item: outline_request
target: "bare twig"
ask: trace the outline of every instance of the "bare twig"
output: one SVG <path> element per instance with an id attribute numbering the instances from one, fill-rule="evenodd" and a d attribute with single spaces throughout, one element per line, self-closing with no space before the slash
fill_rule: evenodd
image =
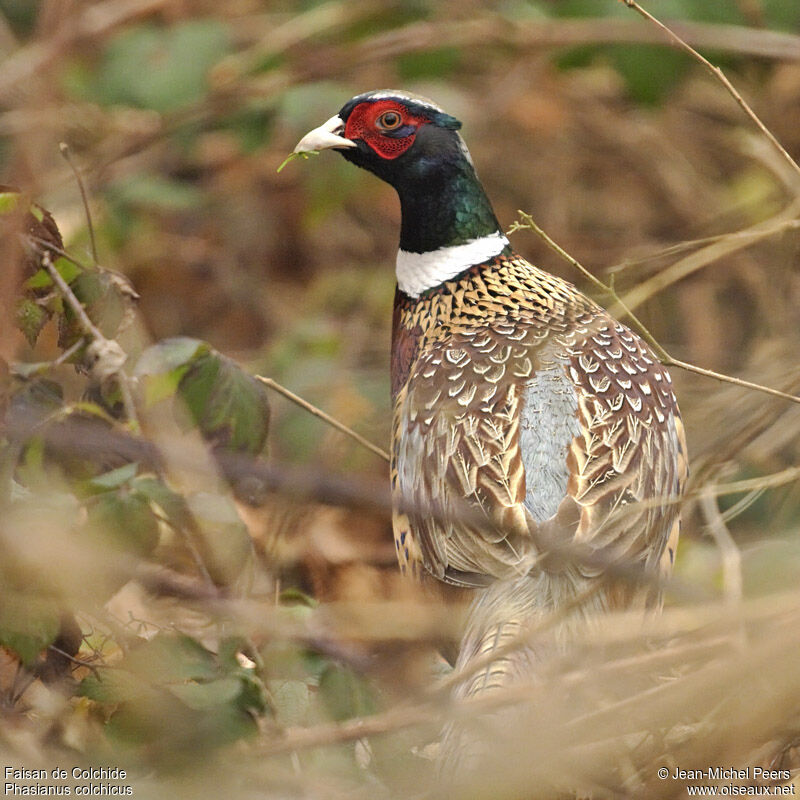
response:
<path id="1" fill-rule="evenodd" d="M 777 139 L 759 118 L 727 78 L 721 69 L 712 64 L 696 50 L 672 30 L 647 11 L 635 0 L 621 0 L 625 5 L 634 10 L 662 31 L 678 47 L 693 57 L 721 83 L 731 95 L 746 115 L 755 125 L 771 144 L 776 151 L 796 173 L 800 176 L 800 167 L 783 147 Z"/>
<path id="2" fill-rule="evenodd" d="M 607 273 L 617 275 L 633 267 L 645 264 L 668 257 L 675 256 L 712 244 L 728 240 L 740 240 L 743 247 L 747 247 L 751 244 L 760 240 L 766 236 L 772 236 L 787 231 L 800 229 L 800 219 L 794 218 L 784 219 L 784 213 L 768 220 L 773 225 L 766 231 L 754 231 L 753 227 L 735 231 L 681 241 L 634 257 L 627 257 L 623 260 L 606 268 Z M 639 303 L 631 302 L 630 294 L 625 298 L 629 306 L 634 307 Z"/>
<path id="3" fill-rule="evenodd" d="M 88 200 L 85 184 L 79 171 L 72 159 L 69 147 L 64 141 L 60 145 L 60 151 L 72 170 L 78 185 L 84 209 L 90 239 L 93 261 L 96 266 L 99 262 L 94 229 L 93 222 Z"/>
<path id="4" fill-rule="evenodd" d="M 77 666 L 80 666 L 89 669 L 96 677 L 98 674 L 98 666 L 88 661 L 76 657 L 68 653 L 62 649 L 52 644 L 48 646 L 48 650 L 49 650 L 61 656 Z"/>
<path id="5" fill-rule="evenodd" d="M 259 752 L 269 755 L 340 743 L 374 735 L 380 735 L 419 725 L 441 724 L 443 717 L 450 721 L 479 717 L 491 711 L 521 704 L 533 704 L 545 698 L 556 682 L 560 692 L 566 686 L 590 685 L 596 676 L 597 664 L 554 676 L 553 681 L 525 681 L 500 687 L 491 692 L 452 703 L 444 703 L 436 696 L 414 705 L 399 706 L 383 713 L 357 718 L 340 723 L 328 723 L 306 728 L 289 728 L 282 736 L 264 744 Z M 616 727 L 629 716 L 623 712 L 636 710 L 641 714 L 656 709 L 662 723 L 686 713 L 678 698 L 704 693 L 704 686 L 718 685 L 721 661 L 721 646 L 730 641 L 719 637 L 715 628 L 711 640 L 688 645 L 702 654 L 713 643 L 709 659 L 694 670 L 685 671 L 687 648 L 685 641 L 673 649 L 653 653 L 646 650 L 640 655 L 609 662 L 617 670 L 630 672 L 631 668 L 653 660 L 682 665 L 684 673 L 668 681 L 625 695 L 613 703 L 598 703 L 592 711 L 559 721 L 566 730 L 584 731 L 580 741 L 585 742 L 585 732 L 590 721 Z M 743 678 L 772 663 L 784 646 L 777 635 L 764 634 L 761 647 L 755 648 L 737 661 L 728 659 L 724 662 L 737 675 Z M 795 605 L 779 629 L 789 634 L 795 630 L 796 610 Z M 714 612 L 718 624 L 731 623 L 730 612 L 718 606 Z M 750 619 L 746 606 L 737 610 L 734 625 Z M 769 619 L 778 620 L 773 599 Z M 702 705 L 716 704 L 716 697 L 709 697 Z M 641 631 L 635 631 L 633 638 L 643 641 Z M 625 624 L 624 629 L 631 636 L 630 626 Z M 605 636 L 601 635 L 599 641 L 605 643 Z"/>
<path id="6" fill-rule="evenodd" d="M 719 496 L 775 487 L 791 483 L 800 479 L 800 467 L 790 467 L 779 472 L 764 476 L 723 484 L 718 484 L 709 488 L 715 496 Z"/>
<path id="7" fill-rule="evenodd" d="M 285 397 L 311 414 L 322 420 L 332 427 L 351 438 L 388 463 L 391 459 L 388 453 L 359 434 L 341 422 L 335 419 L 317 407 L 295 394 L 272 379 L 264 376 L 256 375 L 257 380 Z"/>
<path id="8" fill-rule="evenodd" d="M 735 609 L 741 606 L 743 595 L 742 560 L 740 550 L 730 533 L 721 514 L 717 504 L 717 497 L 709 490 L 702 495 L 700 503 L 708 528 L 718 548 L 721 560 L 724 598 L 729 607 Z M 738 650 L 743 652 L 747 643 L 747 635 L 746 628 L 742 620 L 738 619 L 733 641 Z"/>
<path id="9" fill-rule="evenodd" d="M 698 250 L 685 256 L 630 290 L 618 304 L 619 308 L 634 309 L 665 288 L 730 254 L 785 231 L 800 228 L 800 221 L 797 217 L 800 212 L 800 201 L 796 200 L 771 219 L 760 222 L 747 229 L 723 236 L 709 243 Z M 616 309 L 612 308 L 611 313 L 616 313 Z"/>
<path id="10" fill-rule="evenodd" d="M 608 295 L 615 301 L 618 308 L 635 324 L 643 338 L 650 344 L 665 366 L 673 366 L 706 377 L 794 402 L 800 404 L 800 397 L 760 384 L 700 367 L 673 357 L 655 338 L 629 307 L 612 286 L 601 281 L 555 242 L 537 225 L 530 215 L 522 211 L 517 211 L 524 222 L 515 221 L 509 229 L 509 233 L 528 228 L 541 237 L 547 245 L 586 277 L 596 287 Z"/>
<path id="11" fill-rule="evenodd" d="M 726 599 L 729 603 L 740 603 L 742 599 L 741 553 L 727 528 L 717 505 L 716 495 L 709 491 L 702 495 L 700 502 L 708 528 L 720 552 L 722 561 L 724 594 Z"/>
<path id="12" fill-rule="evenodd" d="M 753 390 L 796 403 L 800 403 L 800 396 L 793 395 L 783 391 L 733 376 L 728 375 L 694 365 L 690 363 L 675 358 L 667 354 L 663 364 L 667 366 L 674 366 L 683 370 L 748 389 Z"/>
<path id="13" fill-rule="evenodd" d="M 657 31 L 616 18 L 515 20 L 513 24 L 499 15 L 486 15 L 475 19 L 440 22 L 418 22 L 373 37 L 356 47 L 349 46 L 336 61 L 341 67 L 367 63 L 443 46 L 473 47 L 500 46 L 519 49 L 529 53 L 535 48 L 552 48 L 604 43 L 643 43 L 657 45 L 663 43 L 663 36 Z M 772 59 L 800 60 L 800 37 L 777 31 L 756 30 L 745 26 L 706 24 L 682 20 L 674 25 L 684 38 L 697 46 Z"/>
<path id="14" fill-rule="evenodd" d="M 82 328 L 93 340 L 91 346 L 101 368 L 102 377 L 116 377 L 128 421 L 136 428 L 139 427 L 138 417 L 128 379 L 122 368 L 127 356 L 116 341 L 107 339 L 92 321 L 81 303 L 54 265 L 49 250 L 44 250 L 41 254 L 41 263 L 64 298 L 75 314 Z"/>
<path id="15" fill-rule="evenodd" d="M 104 336 L 88 315 L 83 306 L 64 279 L 53 264 L 51 254 L 45 250 L 41 257 L 42 264 L 79 321 L 86 333 L 90 335 L 93 340 L 100 341 L 105 340 Z"/>

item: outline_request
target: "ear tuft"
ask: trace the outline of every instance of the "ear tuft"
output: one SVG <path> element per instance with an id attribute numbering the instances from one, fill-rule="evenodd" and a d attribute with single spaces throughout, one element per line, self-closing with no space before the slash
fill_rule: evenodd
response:
<path id="1" fill-rule="evenodd" d="M 432 118 L 433 122 L 437 125 L 444 128 L 452 130 L 459 130 L 462 126 L 461 121 L 450 115 L 443 112 L 437 112 Z"/>

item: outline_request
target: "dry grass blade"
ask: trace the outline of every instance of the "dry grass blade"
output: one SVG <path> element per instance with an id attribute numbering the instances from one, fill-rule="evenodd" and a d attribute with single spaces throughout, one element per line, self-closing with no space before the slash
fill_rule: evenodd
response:
<path id="1" fill-rule="evenodd" d="M 721 554 L 723 573 L 723 589 L 726 600 L 730 603 L 737 604 L 741 602 L 743 597 L 742 578 L 742 564 L 741 553 L 729 531 L 719 510 L 716 497 L 712 492 L 706 492 L 701 498 L 701 506 L 710 532 Z"/>
<path id="2" fill-rule="evenodd" d="M 788 166 L 800 176 L 800 167 L 789 154 L 772 133 L 764 124 L 727 78 L 721 69 L 712 64 L 672 30 L 647 11 L 635 0 L 621 0 L 625 5 L 634 10 L 665 33 L 675 45 L 687 52 L 715 77 L 724 86 L 747 116 L 766 138 Z"/>
<path id="3" fill-rule="evenodd" d="M 800 397 L 764 385 L 711 370 L 674 358 L 655 338 L 634 313 L 623 298 L 619 296 L 614 288 L 600 280 L 561 247 L 538 226 L 529 214 L 519 211 L 522 222 L 515 221 L 509 229 L 509 233 L 527 228 L 539 235 L 551 249 L 563 258 L 589 280 L 596 287 L 615 300 L 617 307 L 617 311 L 621 312 L 631 320 L 642 336 L 654 349 L 656 353 L 666 366 L 674 366 L 689 372 L 748 389 L 754 390 L 800 404 Z"/>
<path id="4" fill-rule="evenodd" d="M 610 310 L 612 315 L 628 309 L 635 309 L 666 288 L 721 259 L 767 238 L 772 237 L 789 230 L 796 230 L 800 228 L 800 222 L 797 218 L 800 213 L 800 201 L 796 201 L 771 219 L 759 223 L 745 230 L 722 236 L 709 244 L 677 261 L 665 269 L 632 289 Z"/>
<path id="5" fill-rule="evenodd" d="M 257 374 L 257 380 L 285 397 L 314 416 L 322 420 L 335 429 L 349 437 L 388 463 L 390 459 L 389 453 L 371 442 L 341 422 L 335 419 L 320 409 L 284 387 L 272 379 Z"/>

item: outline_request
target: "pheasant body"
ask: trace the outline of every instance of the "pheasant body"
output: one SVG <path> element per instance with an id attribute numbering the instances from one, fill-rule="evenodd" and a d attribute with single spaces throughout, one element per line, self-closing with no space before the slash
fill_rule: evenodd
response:
<path id="1" fill-rule="evenodd" d="M 402 213 L 393 324 L 391 371 L 394 409 L 391 472 L 395 542 L 401 569 L 423 580 L 433 579 L 471 589 L 475 595 L 456 666 L 467 675 L 455 691 L 461 696 L 492 690 L 531 676 L 541 655 L 535 643 L 510 648 L 542 616 L 570 607 L 585 593 L 591 596 L 577 614 L 554 632 L 557 647 L 570 643 L 580 619 L 642 602 L 658 605 L 658 593 L 652 591 L 652 573 L 672 567 L 679 526 L 678 503 L 687 475 L 686 447 L 680 415 L 668 372 L 642 339 L 567 282 L 536 268 L 512 250 L 496 219 L 458 130 L 460 123 L 430 101 L 390 89 L 356 96 L 335 116 L 300 140 L 296 152 L 332 148 L 396 188 Z M 449 736 L 446 761 L 463 751 L 464 736 Z"/>
<path id="2" fill-rule="evenodd" d="M 394 401 L 392 488 L 395 496 L 395 529 L 400 568 L 468 587 L 527 574 L 549 545 L 574 541 L 605 552 L 606 557 L 654 568 L 664 555 L 670 563 L 675 549 L 666 545 L 676 525 L 676 510 L 651 502 L 633 511 L 635 502 L 679 496 L 685 471 L 685 444 L 669 375 L 641 339 L 568 283 L 533 266 L 519 256 L 504 253 L 415 298 L 397 290 L 393 331 L 392 381 Z M 477 526 L 464 519 L 471 505 L 485 513 L 487 524 Z M 632 507 L 628 514 L 612 514 L 627 505 Z"/>

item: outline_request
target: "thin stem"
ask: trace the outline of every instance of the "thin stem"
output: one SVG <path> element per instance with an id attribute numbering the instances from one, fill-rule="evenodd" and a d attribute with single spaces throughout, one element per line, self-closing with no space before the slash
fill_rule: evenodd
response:
<path id="1" fill-rule="evenodd" d="M 64 141 L 59 146 L 62 155 L 69 165 L 72 170 L 78 184 L 84 208 L 90 239 L 93 261 L 96 266 L 98 263 L 98 256 L 94 229 L 92 217 L 88 201 L 88 197 L 83 179 L 77 167 L 72 159 L 69 147 Z"/>
<path id="2" fill-rule="evenodd" d="M 719 550 L 722 564 L 722 573 L 724 597 L 727 604 L 735 608 L 741 604 L 743 595 L 742 556 L 739 548 L 726 525 L 717 503 L 717 498 L 710 489 L 701 496 L 700 504 L 709 530 Z M 739 619 L 736 623 L 736 635 L 733 640 L 740 651 L 744 651 L 747 643 L 746 630 L 743 620 Z"/>
<path id="3" fill-rule="evenodd" d="M 800 403 L 800 396 L 793 395 L 783 391 L 733 376 L 726 375 L 709 369 L 704 368 L 673 358 L 667 354 L 667 357 L 663 359 L 665 366 L 673 366 L 700 375 L 736 385 L 743 388 L 751 389 L 796 403 Z"/>
<path id="4" fill-rule="evenodd" d="M 636 308 L 658 292 L 721 259 L 767 238 L 775 236 L 783 231 L 800 226 L 800 220 L 796 219 L 800 211 L 800 199 L 796 199 L 773 218 L 756 224 L 746 230 L 728 234 L 675 261 L 668 267 L 640 283 L 625 294 L 624 303 L 629 308 Z M 615 311 L 611 309 L 612 316 Z"/>
<path id="5" fill-rule="evenodd" d="M 800 167 L 755 113 L 730 82 L 719 67 L 713 65 L 695 49 L 668 27 L 647 11 L 635 0 L 621 0 L 625 5 L 634 10 L 658 28 L 670 38 L 675 45 L 682 49 L 705 67 L 715 78 L 721 82 L 747 116 L 767 139 L 776 151 L 787 163 L 793 171 L 800 175 Z"/>
<path id="6" fill-rule="evenodd" d="M 617 293 L 613 287 L 600 280 L 548 236 L 534 221 L 528 213 L 517 211 L 524 222 L 515 221 L 509 229 L 509 233 L 528 228 L 539 235 L 548 246 L 586 277 L 594 286 L 611 297 L 623 313 L 635 324 L 643 338 L 649 343 L 665 366 L 671 366 L 706 377 L 763 393 L 800 404 L 800 396 L 796 396 L 780 390 L 697 366 L 673 357 L 655 338 Z"/>
<path id="7" fill-rule="evenodd" d="M 721 496 L 777 487 L 800 479 L 800 467 L 791 467 L 770 475 L 723 484 L 718 484 L 710 488 L 715 496 Z"/>
<path id="8" fill-rule="evenodd" d="M 97 347 L 98 359 L 113 357 L 121 362 L 127 357 L 117 341 L 107 339 L 92 321 L 78 298 L 53 264 L 50 250 L 44 250 L 41 255 L 41 263 L 50 276 L 53 282 L 78 319 L 82 328 L 93 340 L 93 345 Z M 131 424 L 138 430 L 139 421 L 127 376 L 120 367 L 114 369 L 113 373 L 116 377 L 126 415 Z"/>
<path id="9" fill-rule="evenodd" d="M 292 402 L 346 435 L 388 463 L 391 459 L 388 453 L 359 434 L 341 422 L 335 419 L 317 407 L 295 394 L 272 379 L 256 374 L 256 379 L 275 391 L 281 394 Z"/>
<path id="10" fill-rule="evenodd" d="M 81 337 L 66 350 L 61 353 L 58 357 L 51 362 L 50 367 L 56 367 L 66 362 L 86 344 L 85 338 Z"/>
<path id="11" fill-rule="evenodd" d="M 603 282 L 595 276 L 547 235 L 535 222 L 531 216 L 521 211 L 517 211 L 525 221 L 525 225 L 516 226 L 515 222 L 509 230 L 509 234 L 521 228 L 528 227 L 538 234 L 549 247 L 579 271 L 599 289 L 613 298 L 619 304 L 621 309 L 638 328 L 643 336 L 654 349 L 663 362 L 671 358 L 666 351 L 627 305 L 621 300 L 612 286 Z"/>
<path id="12" fill-rule="evenodd" d="M 43 238 L 34 235 L 30 235 L 29 240 L 41 249 L 47 249 L 70 262 L 84 271 L 89 271 L 91 268 L 75 257 L 70 254 L 65 250 Z"/>
<path id="13" fill-rule="evenodd" d="M 98 666 L 88 661 L 76 657 L 70 654 L 54 645 L 48 645 L 48 650 L 58 654 L 77 666 L 80 666 L 88 669 L 93 672 L 96 677 L 99 672 Z"/>
<path id="14" fill-rule="evenodd" d="M 84 330 L 88 334 L 96 341 L 106 341 L 105 337 L 89 317 L 82 304 L 53 264 L 51 254 L 47 251 L 43 251 L 41 258 L 41 262 L 62 295 L 75 314 Z"/>

